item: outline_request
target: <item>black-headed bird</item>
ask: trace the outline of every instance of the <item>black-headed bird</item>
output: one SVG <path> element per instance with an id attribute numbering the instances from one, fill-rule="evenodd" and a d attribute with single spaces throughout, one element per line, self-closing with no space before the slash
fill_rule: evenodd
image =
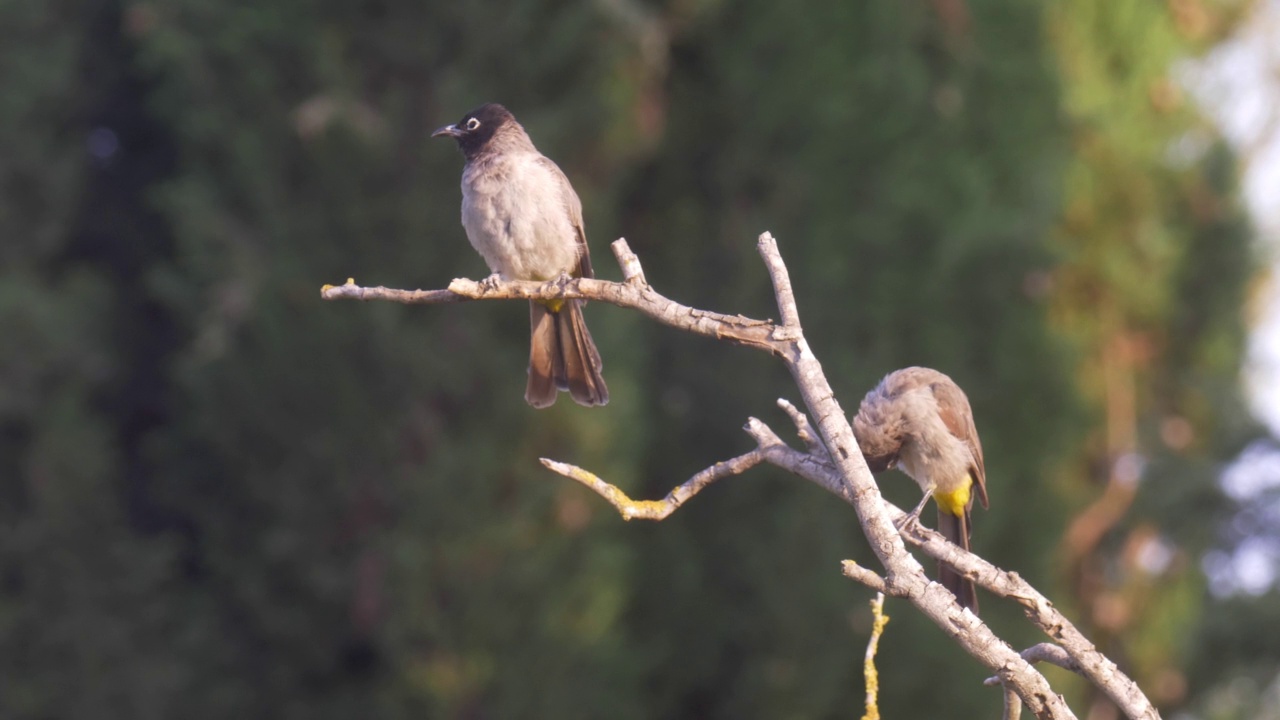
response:
<path id="1" fill-rule="evenodd" d="M 538 151 L 523 128 L 503 105 L 490 103 L 470 111 L 456 123 L 436 129 L 431 136 L 447 136 L 455 139 L 466 160 L 462 175 L 462 222 L 471 245 L 481 254 L 493 274 L 505 280 L 551 281 L 564 276 L 591 278 L 593 274 L 584 228 L 581 201 L 559 166 Z M 530 301 L 531 341 L 526 401 L 537 409 L 554 404 L 558 390 L 567 390 L 577 403 L 590 406 L 607 404 L 608 391 L 601 373 L 602 361 L 582 316 L 582 300 Z"/>

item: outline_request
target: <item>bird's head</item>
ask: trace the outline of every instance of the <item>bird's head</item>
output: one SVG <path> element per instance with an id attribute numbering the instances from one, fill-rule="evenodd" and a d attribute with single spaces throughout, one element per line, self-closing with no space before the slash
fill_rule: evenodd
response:
<path id="1" fill-rule="evenodd" d="M 447 136 L 454 139 L 466 157 L 470 159 L 481 153 L 493 143 L 495 139 L 509 136 L 526 138 L 523 129 L 508 110 L 500 104 L 488 103 L 468 112 L 456 123 L 441 127 L 432 132 L 431 137 Z"/>

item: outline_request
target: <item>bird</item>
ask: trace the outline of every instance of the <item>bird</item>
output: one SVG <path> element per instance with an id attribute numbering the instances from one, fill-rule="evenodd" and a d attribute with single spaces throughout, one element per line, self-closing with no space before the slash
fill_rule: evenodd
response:
<path id="1" fill-rule="evenodd" d="M 463 155 L 461 220 L 469 241 L 489 266 L 492 279 L 548 281 L 572 277 L 594 277 L 584 227 L 581 201 L 563 171 L 553 161 L 540 153 L 518 120 L 501 104 L 488 103 L 469 111 L 456 123 L 437 128 L 430 136 L 454 138 Z M 604 406 L 609 400 L 599 352 L 584 322 L 581 299 L 530 300 L 531 341 L 525 400 L 536 409 L 553 405 L 560 390 L 567 390 L 575 402 L 585 406 Z"/>
<path id="2" fill-rule="evenodd" d="M 909 367 L 891 372 L 865 396 L 853 421 L 854 435 L 870 469 L 876 473 L 896 467 L 915 480 L 925 496 L 907 517 L 907 522 L 918 521 L 920 513 L 931 497 L 937 505 L 938 529 L 948 540 L 966 550 L 970 548 L 971 512 L 975 496 L 984 508 L 988 508 L 983 452 L 968 399 L 965 393 L 950 377 L 936 370 L 922 367 Z M 978 606 L 974 583 L 940 561 L 938 570 L 940 583 L 953 593 L 960 605 L 977 614 Z"/>

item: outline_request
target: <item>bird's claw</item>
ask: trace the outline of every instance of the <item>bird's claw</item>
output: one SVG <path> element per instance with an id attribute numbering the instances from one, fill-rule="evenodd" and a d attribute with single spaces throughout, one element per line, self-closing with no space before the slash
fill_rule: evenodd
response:
<path id="1" fill-rule="evenodd" d="M 919 516 L 913 513 L 909 513 L 893 521 L 895 529 L 900 533 L 904 533 L 918 528 L 920 524 Z"/>
<path id="2" fill-rule="evenodd" d="M 487 292 L 492 292 L 497 289 L 502 280 L 501 276 L 497 273 L 493 273 L 480 281 L 481 288 Z"/>

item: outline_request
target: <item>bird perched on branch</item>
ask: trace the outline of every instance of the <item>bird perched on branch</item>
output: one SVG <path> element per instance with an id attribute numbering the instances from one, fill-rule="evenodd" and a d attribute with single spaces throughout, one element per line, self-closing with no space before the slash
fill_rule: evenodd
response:
<path id="1" fill-rule="evenodd" d="M 462 175 L 462 222 L 471 245 L 481 254 L 493 274 L 504 280 L 548 281 L 570 276 L 592 278 L 593 274 L 584 229 L 580 199 L 559 167 L 537 150 L 524 129 L 505 107 L 490 103 L 470 111 L 456 123 L 436 129 L 431 135 L 453 137 L 466 159 Z M 531 341 L 526 401 L 537 409 L 554 404 L 558 390 L 567 390 L 577 403 L 590 406 L 607 404 L 608 391 L 601 373 L 602 361 L 583 319 L 580 299 L 530 301 Z"/>
<path id="2" fill-rule="evenodd" d="M 854 434 L 871 470 L 877 472 L 896 467 L 916 481 L 925 495 L 909 516 L 909 521 L 917 520 L 928 500 L 933 498 L 937 506 L 939 532 L 952 542 L 966 550 L 970 548 L 971 510 L 975 496 L 984 508 L 988 507 L 983 456 L 970 405 L 964 391 L 947 375 L 929 368 L 911 367 L 890 373 L 865 397 L 853 422 Z M 944 564 L 939 563 L 939 581 L 956 596 L 960 604 L 976 613 L 978 608 L 974 583 Z"/>

